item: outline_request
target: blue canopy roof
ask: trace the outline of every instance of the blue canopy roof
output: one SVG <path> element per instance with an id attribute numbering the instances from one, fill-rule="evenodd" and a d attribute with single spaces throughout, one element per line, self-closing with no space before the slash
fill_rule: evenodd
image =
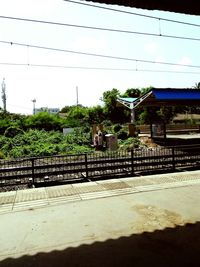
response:
<path id="1" fill-rule="evenodd" d="M 152 92 L 154 96 L 157 100 L 200 100 L 200 90 L 196 89 L 152 89 Z"/>
<path id="2" fill-rule="evenodd" d="M 118 98 L 118 102 L 127 107 L 131 109 L 135 109 L 137 107 L 141 105 L 142 107 L 149 106 L 159 106 L 157 107 L 166 106 L 177 106 L 181 105 L 188 106 L 200 106 L 200 89 L 190 89 L 182 88 L 184 89 L 168 88 L 153 88 L 152 90 L 141 96 L 137 98 Z"/>

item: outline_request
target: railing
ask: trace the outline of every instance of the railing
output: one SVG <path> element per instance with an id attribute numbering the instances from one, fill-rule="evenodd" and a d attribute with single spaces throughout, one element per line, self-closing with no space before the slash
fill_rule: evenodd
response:
<path id="1" fill-rule="evenodd" d="M 27 158 L 15 160 L 0 160 L 0 186 L 19 185 L 32 185 L 58 183 L 72 181 L 74 182 L 79 181 L 99 179 L 107 177 L 130 176 L 138 174 L 175 171 L 177 169 L 198 168 L 200 167 L 200 146 L 183 146 L 179 147 L 170 147 L 149 149 L 147 148 L 135 149 L 129 152 L 113 152 L 89 154 L 68 155 L 34 158 Z"/>
<path id="2" fill-rule="evenodd" d="M 200 130 L 199 125 L 195 124 L 179 124 L 175 123 L 177 124 L 166 124 L 166 129 L 167 133 L 180 133 L 187 132 L 185 133 L 192 132 L 199 132 Z M 150 125 L 138 125 L 137 124 L 136 129 L 140 131 L 140 133 L 149 133 L 150 135 Z"/>

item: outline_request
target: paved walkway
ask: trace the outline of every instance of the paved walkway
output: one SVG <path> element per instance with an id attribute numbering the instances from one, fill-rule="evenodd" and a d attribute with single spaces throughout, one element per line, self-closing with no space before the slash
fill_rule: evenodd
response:
<path id="1" fill-rule="evenodd" d="M 11 192 L 0 193 L 0 266 L 77 266 L 145 266 L 149 265 L 156 266 L 198 266 L 200 251 L 200 211 L 199 207 L 200 199 L 200 171 L 187 172 L 128 178 L 116 179 L 80 184 L 67 185 Z"/>

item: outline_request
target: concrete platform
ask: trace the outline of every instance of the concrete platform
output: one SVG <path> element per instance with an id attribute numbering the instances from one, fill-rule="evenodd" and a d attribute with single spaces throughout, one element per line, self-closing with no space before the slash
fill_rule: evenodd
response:
<path id="1" fill-rule="evenodd" d="M 166 137 L 170 139 L 182 139 L 186 140 L 193 139 L 200 139 L 200 133 L 192 133 L 190 134 L 167 134 Z"/>
<path id="2" fill-rule="evenodd" d="M 103 181 L 25 190 L 21 191 L 0 193 L 0 267 L 5 266 L 91 266 L 104 266 L 199 266 L 200 250 L 200 171 L 186 172 L 139 177 L 107 180 Z"/>

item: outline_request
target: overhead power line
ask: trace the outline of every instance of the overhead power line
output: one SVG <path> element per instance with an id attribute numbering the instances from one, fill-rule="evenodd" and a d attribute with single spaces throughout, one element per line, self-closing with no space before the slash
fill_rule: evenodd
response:
<path id="1" fill-rule="evenodd" d="M 195 41 L 200 41 L 200 38 L 189 37 L 183 36 L 170 35 L 164 34 L 158 33 L 141 32 L 128 30 L 124 30 L 109 28 L 96 27 L 92 26 L 82 25 L 73 24 L 57 22 L 48 21 L 31 19 L 25 18 L 14 17 L 4 16 L 0 16 L 1 19 L 6 19 L 22 21 L 30 22 L 35 23 L 39 23 L 53 25 L 59 26 L 72 27 L 85 29 L 94 30 L 105 31 L 121 33 L 128 34 L 132 34 L 149 36 L 160 37 L 170 38 L 186 40 Z"/>
<path id="2" fill-rule="evenodd" d="M 160 17 L 147 15 L 134 12 L 133 12 L 122 10 L 117 9 L 109 7 L 102 6 L 84 2 L 85 1 L 83 1 L 65 0 L 64 1 L 76 4 L 78 4 L 86 6 L 93 7 L 110 11 L 112 11 L 127 14 L 132 15 L 139 16 L 147 18 L 159 20 L 175 23 L 191 26 L 198 27 L 200 27 L 200 24 L 191 23 L 187 22 L 181 21 L 170 19 L 168 19 Z"/>
<path id="3" fill-rule="evenodd" d="M 110 71 L 119 71 L 138 72 L 153 72 L 162 73 L 181 74 L 189 74 L 200 75 L 200 72 L 181 71 L 165 70 L 152 69 L 134 68 L 136 69 L 130 68 L 115 68 L 97 67 L 78 66 L 59 65 L 41 64 L 36 64 L 20 63 L 4 62 L 0 62 L 0 65 L 15 66 L 20 66 L 35 67 L 54 68 L 72 69 L 91 70 Z"/>
<path id="4" fill-rule="evenodd" d="M 179 63 L 165 62 L 149 60 L 140 59 L 123 57 L 107 55 L 103 54 L 90 53 L 86 52 L 70 50 L 57 48 L 34 45 L 22 43 L 17 42 L 7 41 L 0 40 L 0 43 L 9 44 L 11 45 L 22 46 L 29 48 L 29 47 L 37 49 L 41 49 L 46 50 L 58 52 L 69 53 L 81 55 L 88 56 L 113 59 L 119 60 L 130 61 L 145 63 L 156 64 L 166 65 L 175 66 L 187 67 L 194 68 L 200 68 L 200 65 L 181 64 Z"/>

